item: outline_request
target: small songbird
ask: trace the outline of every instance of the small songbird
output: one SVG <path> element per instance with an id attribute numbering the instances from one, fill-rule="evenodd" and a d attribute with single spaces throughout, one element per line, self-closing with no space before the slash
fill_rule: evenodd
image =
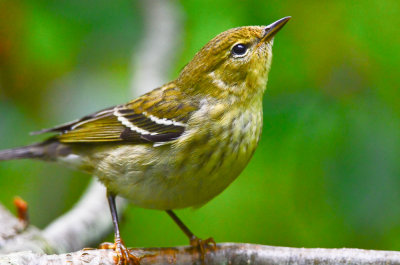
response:
<path id="1" fill-rule="evenodd" d="M 205 45 L 183 69 L 177 79 L 151 91 L 128 103 L 105 109 L 71 122 L 53 128 L 41 130 L 35 133 L 57 133 L 43 142 L 17 148 L 0 151 L 0 160 L 23 159 L 27 158 L 61 163 L 94 175 L 105 185 L 115 230 L 115 243 L 108 247 L 115 249 L 120 264 L 129 262 L 138 263 L 138 259 L 131 255 L 125 246 L 120 236 L 114 196 L 120 195 L 139 207 L 166 211 L 189 238 L 192 246 L 197 246 L 204 255 L 204 248 L 215 243 L 212 238 L 202 240 L 196 237 L 171 210 L 194 206 L 201 206 L 223 191 L 244 169 L 256 149 L 262 131 L 262 99 L 266 86 L 271 63 L 273 39 L 275 35 L 288 21 L 291 17 L 285 17 L 267 26 L 249 26 L 230 29 L 218 35 Z"/>

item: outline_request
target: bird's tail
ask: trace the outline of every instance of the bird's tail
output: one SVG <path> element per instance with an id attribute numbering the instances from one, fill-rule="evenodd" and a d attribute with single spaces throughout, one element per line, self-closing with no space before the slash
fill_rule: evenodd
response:
<path id="1" fill-rule="evenodd" d="M 43 142 L 21 147 L 13 148 L 10 149 L 0 150 L 0 160 L 29 159 L 31 159 L 54 160 L 59 154 L 65 152 L 66 147 L 57 141 L 53 140 L 50 140 Z"/>
<path id="2" fill-rule="evenodd" d="M 34 144 L 32 145 L 26 146 L 8 149 L 4 150 L 0 150 L 0 160 L 12 160 L 17 159 L 36 158 L 40 158 L 43 154 L 43 148 L 41 148 L 38 144 Z"/>

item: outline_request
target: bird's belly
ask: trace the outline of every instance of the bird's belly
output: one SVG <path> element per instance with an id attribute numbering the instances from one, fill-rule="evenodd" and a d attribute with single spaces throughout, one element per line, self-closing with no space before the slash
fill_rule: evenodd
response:
<path id="1" fill-rule="evenodd" d="M 148 145 L 125 145 L 116 149 L 98 164 L 97 174 L 109 189 L 126 198 L 139 207 L 164 210 L 182 208 L 193 206 L 199 206 L 210 200 L 221 192 L 237 177 L 247 164 L 256 147 L 261 130 L 261 126 L 257 126 L 256 121 L 250 123 L 246 121 L 245 124 L 240 123 L 241 130 L 221 131 L 220 140 L 207 139 L 207 149 L 204 144 L 193 139 L 181 145 L 168 145 L 155 147 Z M 197 139 L 205 140 L 198 132 Z M 127 155 L 130 159 L 126 159 Z"/>

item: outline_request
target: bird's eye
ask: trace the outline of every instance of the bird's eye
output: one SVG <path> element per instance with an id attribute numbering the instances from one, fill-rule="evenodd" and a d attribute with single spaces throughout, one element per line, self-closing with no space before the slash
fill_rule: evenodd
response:
<path id="1" fill-rule="evenodd" d="M 236 44 L 232 49 L 231 51 L 233 55 L 240 56 L 244 56 L 242 55 L 246 54 L 247 50 L 247 46 L 244 44 Z"/>

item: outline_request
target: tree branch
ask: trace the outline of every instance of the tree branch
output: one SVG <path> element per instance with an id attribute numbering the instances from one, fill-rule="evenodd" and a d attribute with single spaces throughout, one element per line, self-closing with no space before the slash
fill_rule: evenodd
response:
<path id="1" fill-rule="evenodd" d="M 102 238 L 111 231 L 111 223 L 108 206 L 106 199 L 104 186 L 94 179 L 89 187 L 76 205 L 70 211 L 58 218 L 42 231 L 31 225 L 24 227 L 24 224 L 9 213 L 5 208 L 0 205 L 0 253 L 9 253 L 19 251 L 31 250 L 36 253 L 63 253 L 78 250 L 96 243 L 100 242 Z M 124 200 L 117 200 L 117 206 L 121 211 L 125 204 Z"/>
<path id="2" fill-rule="evenodd" d="M 54 248 L 57 253 L 63 253 L 77 250 L 99 243 L 111 230 L 111 219 L 108 207 L 108 203 L 106 197 L 106 188 L 95 179 L 94 179 L 82 197 L 75 206 L 71 210 L 54 221 L 44 229 L 42 235 Z M 122 199 L 117 199 L 117 207 L 120 213 L 126 205 L 126 201 Z"/>
<path id="3" fill-rule="evenodd" d="M 32 226 L 25 227 L 25 225 L 16 218 L 1 205 L 0 206 L 0 253 L 9 253 L 24 250 L 28 250 L 32 251 L 36 253 L 55 253 L 55 251 L 50 244 L 49 245 L 38 229 Z"/>
<path id="4" fill-rule="evenodd" d="M 217 250 L 207 250 L 205 257 L 205 264 L 268 264 L 272 265 L 289 264 L 309 264 L 330 265 L 337 264 L 380 265 L 400 264 L 400 252 L 352 249 L 315 249 L 276 247 L 251 244 L 222 243 L 217 245 Z M 64 241 L 56 235 L 50 236 L 53 232 L 57 231 L 56 227 L 64 223 L 74 225 L 73 221 L 57 221 L 42 234 L 38 229 L 30 226 L 25 229 L 19 221 L 0 205 L 0 244 L 1 254 L 7 251 L 20 251 L 24 249 L 30 251 L 16 252 L 9 254 L 0 255 L 0 264 L 16 265 L 35 264 L 39 265 L 46 264 L 73 264 L 114 265 L 114 250 L 94 249 L 56 255 L 48 255 L 43 253 L 54 253 L 53 245 L 48 243 L 49 238 L 53 240 L 60 239 L 61 243 L 55 242 L 56 247 L 61 250 L 60 246 L 69 246 L 69 240 Z M 150 264 L 154 265 L 163 264 L 202 264 L 198 251 L 188 246 L 172 248 L 148 248 L 131 250 L 132 254 L 141 258 L 141 265 Z M 60 230 L 71 230 L 60 226 Z M 66 234 L 61 231 L 61 236 Z M 66 216 L 67 220 L 72 217 Z"/>
<path id="5" fill-rule="evenodd" d="M 41 231 L 32 226 L 25 228 L 23 224 L 16 219 L 2 207 L 0 207 L 0 253 L 9 253 L 19 251 L 30 250 L 36 253 L 63 253 L 78 250 L 91 245 L 96 244 L 112 231 L 112 225 L 105 193 L 105 187 L 93 180 L 78 203 L 68 212 L 51 223 L 48 227 Z M 131 90 L 134 96 L 144 93 L 164 83 L 167 79 L 167 75 L 179 45 L 182 27 L 180 21 L 181 13 L 175 0 L 168 1 L 162 0 L 141 0 L 140 4 L 144 14 L 144 30 L 145 34 L 139 49 L 135 51 L 133 62 L 134 68 Z M 118 198 L 117 203 L 118 212 L 121 213 L 126 204 L 125 200 Z"/>
<path id="6" fill-rule="evenodd" d="M 57 219 L 41 232 L 35 228 L 31 226 L 25 231 L 18 234 L 14 228 L 4 229 L 5 233 L 12 231 L 13 236 L 3 237 L 0 232 L 0 237 L 12 239 L 0 243 L 0 253 L 10 253 L 16 251 L 31 250 L 37 253 L 63 253 L 78 250 L 96 244 L 112 231 L 112 225 L 105 193 L 106 193 L 104 186 L 94 180 L 89 186 L 77 204 L 68 212 Z M 143 9 L 145 22 L 145 34 L 139 50 L 135 50 L 133 64 L 136 65 L 131 88 L 132 94 L 136 96 L 144 93 L 166 82 L 169 67 L 176 53 L 181 29 L 179 21 L 180 11 L 175 1 L 153 0 L 142 0 L 141 5 Z M 126 204 L 124 199 L 118 198 L 117 203 L 118 212 L 121 213 Z M 15 226 L 22 226 L 18 221 L 14 220 Z M 0 224 L 5 223 L 0 220 Z"/>
<path id="7" fill-rule="evenodd" d="M 144 37 L 140 44 L 139 49 L 135 49 L 133 57 L 133 68 L 131 86 L 132 95 L 138 96 L 147 92 L 165 83 L 170 72 L 172 63 L 180 47 L 182 32 L 181 20 L 182 16 L 181 11 L 175 0 L 142 0 L 140 2 L 144 16 Z"/>
<path id="8" fill-rule="evenodd" d="M 241 244 L 226 243 L 222 244 L 218 244 L 215 251 L 208 250 L 205 256 L 204 264 L 262 264 L 279 265 L 277 264 L 330 265 L 336 264 L 381 265 L 400 264 L 400 252 L 390 251 L 383 251 L 352 249 L 313 249 L 297 248 L 277 247 L 249 244 Z M 31 264 L 36 264 L 38 265 L 51 263 L 52 265 L 63 264 L 92 264 L 115 265 L 113 250 L 85 250 L 72 253 L 57 255 L 51 255 L 35 254 L 31 252 L 21 252 L 0 256 L 0 264 L 20 265 Z M 141 265 L 176 264 L 202 264 L 199 254 L 191 247 L 178 247 L 174 248 L 135 249 L 130 252 L 141 259 Z"/>
<path id="9" fill-rule="evenodd" d="M 0 255 L 0 264 L 13 264 L 17 265 L 32 264 L 110 264 L 114 265 L 114 252 L 110 250 L 85 250 L 68 253 L 100 241 L 105 235 L 111 231 L 111 225 L 104 187 L 100 184 L 94 181 L 89 187 L 84 195 L 72 210 L 59 218 L 42 231 L 32 226 L 26 227 L 0 205 L 0 253 L 11 253 Z M 133 60 L 134 72 L 131 86 L 132 94 L 137 95 L 142 94 L 164 83 L 180 42 L 181 31 L 180 12 L 175 1 L 155 0 L 142 0 L 141 4 L 145 15 L 145 37 Z M 219 243 L 215 251 L 207 251 L 204 262 L 206 264 L 320 264 L 371 264 L 400 264 L 400 252 L 351 249 L 312 249 L 277 247 L 247 244 Z M 191 247 L 178 247 L 174 248 L 159 248 L 133 249 L 131 253 L 141 258 L 141 264 L 202 264 L 199 254 Z M 125 203 L 119 201 L 119 212 Z M 57 255 L 48 255 L 43 253 L 66 253 Z"/>

